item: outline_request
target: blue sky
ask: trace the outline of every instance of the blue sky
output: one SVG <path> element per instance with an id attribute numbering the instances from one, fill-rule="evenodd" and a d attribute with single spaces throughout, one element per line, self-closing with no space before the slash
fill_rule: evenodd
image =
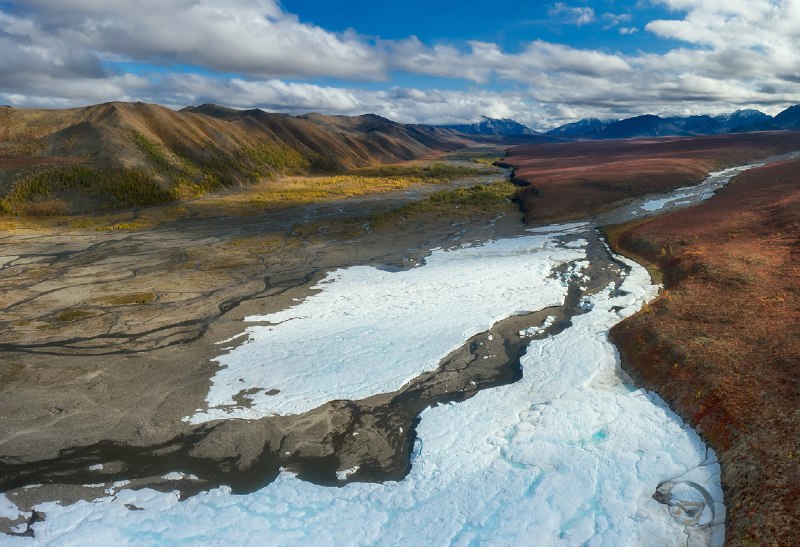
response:
<path id="1" fill-rule="evenodd" d="M 583 117 L 611 118 L 646 113 L 669 114 L 717 113 L 755 107 L 773 114 L 800 99 L 800 0 L 581 0 L 546 2 L 461 0 L 385 2 L 365 1 L 267 0 L 0 0 L 0 103 L 26 107 L 67 107 L 112 100 L 144 100 L 175 108 L 205 102 L 294 113 L 313 111 L 348 115 L 372 112 L 400 121 L 438 124 L 471 122 L 483 116 L 512 117 L 539 130 Z"/>
<path id="2" fill-rule="evenodd" d="M 633 54 L 640 50 L 663 53 L 679 45 L 679 41 L 660 38 L 654 34 L 637 32 L 650 20 L 669 17 L 670 12 L 663 6 L 626 1 L 577 2 L 559 7 L 559 2 L 539 2 L 500 0 L 493 2 L 483 0 L 437 1 L 410 0 L 400 3 L 390 3 L 361 0 L 349 1 L 344 9 L 340 3 L 315 0 L 284 0 L 280 3 L 287 11 L 297 15 L 301 21 L 339 32 L 353 30 L 364 36 L 380 40 L 402 40 L 412 35 L 431 45 L 448 44 L 467 49 L 468 42 L 474 40 L 497 43 L 507 52 L 518 53 L 530 42 L 536 40 L 567 44 L 572 47 Z M 396 70 L 392 75 L 392 82 L 407 86 L 462 88 L 466 82 L 426 77 Z M 594 17 L 590 23 L 576 25 L 569 9 L 594 10 Z M 633 34 L 620 34 L 620 28 L 637 29 Z M 507 84 L 492 82 L 491 89 L 503 89 Z M 360 86 L 375 89 L 375 85 Z M 324 79 L 319 83 L 332 83 Z"/>
<path id="3" fill-rule="evenodd" d="M 626 1 L 574 2 L 564 7 L 594 9 L 596 21 L 578 26 L 570 22 L 566 14 L 555 9 L 557 2 L 537 2 L 500 0 L 489 2 L 482 0 L 440 1 L 408 0 L 401 3 L 386 3 L 363 0 L 349 1 L 345 10 L 340 3 L 315 0 L 283 0 L 282 4 L 289 12 L 297 14 L 302 21 L 338 31 L 351 29 L 368 36 L 378 36 L 384 39 L 402 39 L 414 34 L 426 43 L 464 43 L 470 39 L 498 43 L 507 51 L 517 51 L 526 43 L 536 39 L 565 43 L 581 48 L 616 50 L 631 53 L 641 48 L 651 51 L 664 51 L 678 42 L 664 40 L 645 32 L 633 39 L 619 33 L 619 26 L 640 28 L 650 20 L 669 17 L 670 13 L 664 6 Z M 630 20 L 613 25 L 613 20 L 603 14 L 630 16 Z"/>

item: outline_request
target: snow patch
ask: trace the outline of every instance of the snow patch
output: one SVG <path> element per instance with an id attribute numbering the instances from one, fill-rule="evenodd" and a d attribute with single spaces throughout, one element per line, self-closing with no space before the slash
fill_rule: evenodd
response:
<path id="1" fill-rule="evenodd" d="M 702 201 L 708 199 L 713 196 L 715 191 L 728 183 L 734 177 L 744 171 L 764 165 L 763 162 L 730 168 L 720 171 L 712 172 L 702 183 L 698 185 L 681 188 L 662 198 L 648 200 L 641 204 L 640 209 L 644 211 L 653 212 L 660 210 L 667 206 L 679 206 L 686 205 L 693 201 Z"/>
<path id="2" fill-rule="evenodd" d="M 21 512 L 14 503 L 7 498 L 4 494 L 0 493 L 0 518 L 5 518 L 13 521 L 17 519 L 21 514 Z"/>
<path id="3" fill-rule="evenodd" d="M 269 415 L 301 414 L 334 399 L 355 400 L 396 390 L 422 373 L 435 370 L 441 359 L 476 334 L 489 329 L 496 322 L 507 317 L 563 304 L 567 289 L 549 275 L 554 267 L 586 258 L 583 248 L 564 248 L 557 239 L 567 232 L 563 227 L 556 227 L 554 233 L 520 237 L 451 250 L 434 250 L 423 266 L 405 271 L 391 272 L 363 265 L 331 272 L 313 288 L 320 290 L 293 307 L 270 315 L 247 317 L 248 321 L 267 322 L 271 325 L 248 327 L 249 340 L 216 360 L 220 363 L 206 399 L 209 409 L 184 419 L 194 424 L 220 419 L 255 419 Z M 237 394 L 248 402 L 244 406 L 236 403 Z M 275 396 L 265 394 L 272 389 L 280 390 Z"/>
<path id="4" fill-rule="evenodd" d="M 541 226 L 542 227 L 528 228 L 526 231 L 530 233 L 539 234 L 547 233 L 548 234 L 559 234 L 563 235 L 578 234 L 586 230 L 590 225 L 586 222 L 579 222 L 573 223 Z"/>
<path id="5" fill-rule="evenodd" d="M 186 474 L 185 474 L 181 472 L 172 472 L 165 474 L 162 478 L 166 480 L 173 481 L 183 480 L 183 479 L 187 478 Z"/>
<path id="6" fill-rule="evenodd" d="M 224 340 L 217 342 L 216 341 L 216 345 L 220 345 L 232 342 L 233 341 L 245 336 L 248 334 L 246 330 L 245 332 L 240 333 L 233 336 Z"/>

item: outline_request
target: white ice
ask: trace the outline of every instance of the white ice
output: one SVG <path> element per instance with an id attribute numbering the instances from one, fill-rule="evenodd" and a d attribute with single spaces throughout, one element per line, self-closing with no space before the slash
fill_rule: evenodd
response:
<path id="1" fill-rule="evenodd" d="M 16 519 L 20 516 L 20 512 L 16 505 L 5 496 L 4 494 L 0 493 L 0 518 L 4 518 L 12 520 Z"/>
<path id="2" fill-rule="evenodd" d="M 435 370 L 441 359 L 474 335 L 489 329 L 496 321 L 517 314 L 563 304 L 567 288 L 549 275 L 554 266 L 585 258 L 585 239 L 573 248 L 564 248 L 556 238 L 572 231 L 576 226 L 567 226 L 557 232 L 489 242 L 478 246 L 433 251 L 422 266 L 395 273 L 363 265 L 330 272 L 315 288 L 320 290 L 293 307 L 267 316 L 247 317 L 249 321 L 270 322 L 270 326 L 251 326 L 248 341 L 217 359 L 220 365 L 206 398 L 209 409 L 186 419 L 194 423 L 233 418 L 256 419 L 270 414 L 300 414 L 334 399 L 361 399 L 372 395 L 395 391 L 424 372 Z M 239 394 L 248 402 L 237 406 L 234 398 Z"/>
<path id="3" fill-rule="evenodd" d="M 533 337 L 539 335 L 543 333 L 555 322 L 556 318 L 555 316 L 548 316 L 545 320 L 540 326 L 536 327 L 531 327 L 527 329 L 520 331 L 519 334 L 520 337 Z"/>
<path id="4" fill-rule="evenodd" d="M 677 190 L 665 197 L 646 201 L 640 205 L 640 209 L 645 211 L 652 212 L 660 210 L 669 205 L 685 205 L 689 203 L 694 199 L 700 201 L 710 198 L 716 190 L 728 183 L 734 177 L 744 171 L 764 165 L 763 163 L 757 163 L 735 167 L 711 173 L 701 184 L 693 186 L 681 188 Z"/>
<path id="5" fill-rule="evenodd" d="M 357 472 L 361 467 L 357 465 L 350 468 L 336 472 L 337 479 L 342 481 L 346 480 L 351 475 Z"/>
<path id="6" fill-rule="evenodd" d="M 615 349 L 607 340 L 608 329 L 653 297 L 657 290 L 642 267 L 629 262 L 631 270 L 618 294 L 610 287 L 591 298 L 591 310 L 572 319 L 572 327 L 553 337 L 532 341 L 522 361 L 524 377 L 514 384 L 482 391 L 463 403 L 439 406 L 422 412 L 410 473 L 404 481 L 381 484 L 350 483 L 340 488 L 319 487 L 283 471 L 273 483 L 249 495 L 233 495 L 224 486 L 179 502 L 177 494 L 127 490 L 92 502 L 79 502 L 67 507 L 51 502 L 37 506 L 47 519 L 34 525 L 38 542 L 52 546 L 84 543 L 87 537 L 100 544 L 162 545 L 171 544 L 200 545 L 480 545 L 673 545 L 722 544 L 724 511 L 718 465 L 695 432 L 671 412 L 657 396 L 622 384 L 617 373 L 618 361 Z M 692 524 L 674 516 L 652 497 L 659 483 L 673 480 L 672 496 L 687 503 L 697 503 L 697 491 L 686 486 L 695 482 L 714 499 L 701 515 L 707 524 Z M 137 505 L 143 511 L 128 511 L 125 504 Z"/>
<path id="7" fill-rule="evenodd" d="M 526 229 L 527 232 L 537 234 L 546 234 L 555 232 L 559 232 L 565 234 L 578 234 L 584 232 L 590 224 L 583 222 L 577 222 L 575 223 L 571 223 L 556 225 L 548 225 Z"/>

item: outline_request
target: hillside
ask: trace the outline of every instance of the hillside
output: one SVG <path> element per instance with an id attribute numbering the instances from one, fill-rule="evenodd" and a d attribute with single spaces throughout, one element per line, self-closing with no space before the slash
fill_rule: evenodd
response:
<path id="1" fill-rule="evenodd" d="M 800 475 L 797 464 L 800 448 L 797 426 L 800 418 L 800 345 L 797 334 L 800 321 L 800 263 L 798 259 L 800 220 L 800 160 L 791 160 L 754 169 L 743 174 L 708 201 L 694 207 L 607 230 L 613 245 L 635 259 L 649 261 L 663 271 L 666 291 L 642 313 L 616 326 L 611 332 L 627 370 L 638 385 L 658 392 L 673 408 L 704 436 L 721 460 L 728 518 L 726 541 L 730 545 L 797 545 L 800 538 Z"/>
<path id="2" fill-rule="evenodd" d="M 297 117 L 254 110 L 240 111 L 213 105 L 194 106 L 177 112 L 155 104 L 113 102 L 88 107 L 59 110 L 0 109 L 0 212 L 19 214 L 61 214 L 139 206 L 195 197 L 219 188 L 241 185 L 287 173 L 336 172 L 373 164 L 414 159 L 463 146 L 465 141 L 453 131 L 425 126 L 404 125 L 373 115 L 350 117 L 311 114 Z"/>

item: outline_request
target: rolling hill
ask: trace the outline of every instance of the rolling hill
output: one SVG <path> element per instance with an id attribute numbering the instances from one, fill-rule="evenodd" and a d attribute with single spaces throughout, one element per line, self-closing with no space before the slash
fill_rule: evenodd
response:
<path id="1" fill-rule="evenodd" d="M 112 102 L 87 107 L 59 110 L 0 109 L 0 212 L 16 214 L 59 214 L 142 206 L 198 196 L 218 188 L 242 185 L 287 173 L 336 172 L 372 164 L 409 160 L 464 146 L 463 136 L 451 130 L 418 125 L 403 125 L 375 115 L 351 117 L 310 114 L 298 117 L 255 110 L 240 111 L 209 104 L 187 108 L 178 112 L 153 104 Z"/>

